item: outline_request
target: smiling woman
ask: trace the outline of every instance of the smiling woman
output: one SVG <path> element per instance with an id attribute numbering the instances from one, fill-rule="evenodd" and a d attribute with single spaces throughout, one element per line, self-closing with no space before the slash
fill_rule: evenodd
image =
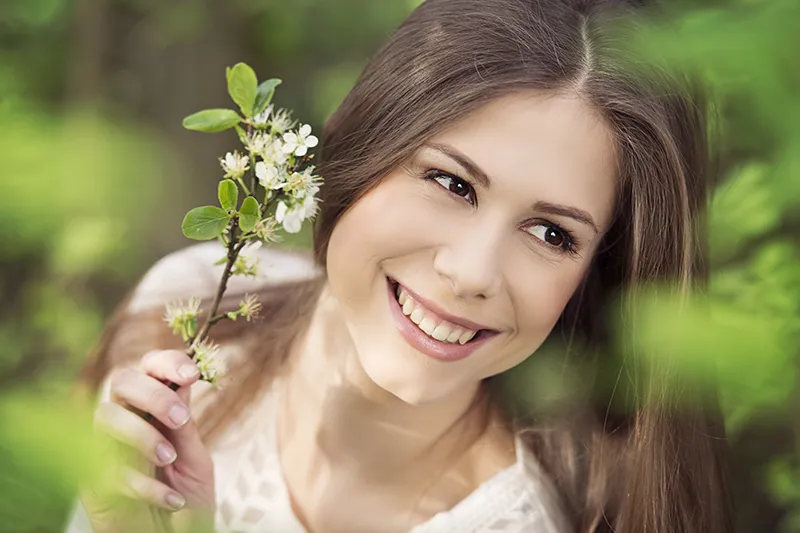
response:
<path id="1" fill-rule="evenodd" d="M 160 319 L 161 306 L 182 284 L 188 297 L 215 278 L 207 245 L 178 252 L 155 265 L 119 310 L 85 372 L 89 383 L 107 392 L 99 424 L 164 468 L 159 481 L 139 478 L 122 492 L 151 506 L 167 507 L 179 497 L 191 513 L 214 514 L 218 531 L 356 532 L 723 533 L 730 531 L 720 429 L 714 402 L 681 383 L 682 402 L 666 387 L 670 371 L 629 361 L 613 371 L 631 383 L 630 402 L 610 416 L 613 395 L 575 392 L 569 408 L 539 419 L 506 405 L 499 377 L 537 355 L 547 339 L 571 339 L 562 356 L 579 362 L 583 373 L 614 364 L 608 324 L 627 315 L 609 317 L 614 300 L 625 290 L 661 281 L 683 291 L 702 285 L 701 223 L 708 175 L 704 102 L 694 83 L 676 73 L 625 69 L 611 29 L 636 15 L 625 2 L 607 0 L 427 0 L 400 27 L 373 59 L 324 130 L 321 169 L 325 180 L 312 260 L 271 249 L 262 258 L 274 273 L 269 282 L 238 288 L 259 292 L 265 319 L 253 324 L 229 324 L 215 339 L 227 343 L 232 387 L 203 395 L 192 419 L 169 417 L 189 403 L 185 388 L 176 396 L 161 383 L 165 378 L 185 386 L 195 379 L 176 370 L 185 361 L 174 352 L 150 352 L 134 370 L 112 370 L 137 363 L 146 350 L 175 347 Z M 130 526 L 117 507 L 102 504 L 87 490 L 70 530 L 120 531 Z M 158 432 L 122 407 L 165 414 Z"/>

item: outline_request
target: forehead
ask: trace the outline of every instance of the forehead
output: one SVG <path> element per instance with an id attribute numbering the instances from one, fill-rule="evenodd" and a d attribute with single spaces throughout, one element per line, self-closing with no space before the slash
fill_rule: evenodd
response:
<path id="1" fill-rule="evenodd" d="M 487 104 L 431 140 L 449 144 L 463 152 L 486 173 L 492 182 L 492 189 L 513 186 L 516 195 L 524 195 L 529 202 L 544 201 L 574 205 L 589 211 L 603 227 L 607 222 L 613 201 L 616 179 L 615 149 L 611 132 L 605 122 L 593 108 L 578 96 L 527 92 L 507 96 Z"/>

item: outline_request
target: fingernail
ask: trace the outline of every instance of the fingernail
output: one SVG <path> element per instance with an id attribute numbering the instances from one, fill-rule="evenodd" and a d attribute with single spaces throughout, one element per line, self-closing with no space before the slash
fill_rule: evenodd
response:
<path id="1" fill-rule="evenodd" d="M 178 375 L 185 379 L 195 378 L 199 373 L 197 366 L 193 364 L 184 364 L 178 368 Z"/>
<path id="2" fill-rule="evenodd" d="M 168 416 L 171 421 L 178 426 L 184 425 L 190 419 L 190 414 L 187 408 L 180 404 L 175 404 L 169 409 Z"/>
<path id="3" fill-rule="evenodd" d="M 176 510 L 181 509 L 186 503 L 183 497 L 176 493 L 168 493 L 165 498 L 167 505 Z"/>
<path id="4" fill-rule="evenodd" d="M 173 448 L 166 444 L 162 443 L 157 446 L 156 450 L 156 454 L 161 463 L 167 465 L 173 463 L 177 457 L 177 455 Z"/>

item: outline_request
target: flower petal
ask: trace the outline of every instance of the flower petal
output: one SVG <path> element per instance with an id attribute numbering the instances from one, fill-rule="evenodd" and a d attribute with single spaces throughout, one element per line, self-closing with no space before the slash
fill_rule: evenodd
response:
<path id="1" fill-rule="evenodd" d="M 318 142 L 318 138 L 313 135 L 309 135 L 305 140 L 305 145 L 311 148 L 317 146 Z"/>
<path id="2" fill-rule="evenodd" d="M 312 129 L 310 125 L 306 124 L 303 124 L 299 129 L 299 135 L 302 137 L 306 137 L 311 133 Z"/>
<path id="3" fill-rule="evenodd" d="M 298 233 L 302 226 L 302 219 L 296 216 L 287 216 L 283 223 L 284 229 L 289 233 Z"/>
<path id="4" fill-rule="evenodd" d="M 275 217 L 276 221 L 280 223 L 283 222 L 285 216 L 288 210 L 288 206 L 282 201 L 280 201 L 276 209 Z"/>
<path id="5" fill-rule="evenodd" d="M 259 161 L 255 167 L 255 173 L 258 179 L 262 181 L 267 180 L 267 169 L 266 165 L 263 161 Z"/>
<path id="6" fill-rule="evenodd" d="M 305 156 L 308 150 L 306 146 L 304 145 L 298 145 L 295 151 L 295 155 L 299 157 Z"/>

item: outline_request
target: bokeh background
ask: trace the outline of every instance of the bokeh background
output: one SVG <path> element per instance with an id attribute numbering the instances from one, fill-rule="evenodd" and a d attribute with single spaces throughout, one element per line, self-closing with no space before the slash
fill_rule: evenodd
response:
<path id="1" fill-rule="evenodd" d="M 420 0 L 0 0 L 0 347 L 0 532 L 59 531 L 71 504 L 78 474 L 94 467 L 93 448 L 85 432 L 89 415 L 69 393 L 76 373 L 112 309 L 156 259 L 189 243 L 180 232 L 181 217 L 192 207 L 215 202 L 215 185 L 222 175 L 217 158 L 238 145 L 233 133 L 209 135 L 183 130 L 181 118 L 203 108 L 229 106 L 223 69 L 243 60 L 254 67 L 260 79 L 282 77 L 275 101 L 318 130 L 343 97 L 373 51 Z M 738 532 L 800 532 L 800 389 L 798 382 L 800 327 L 800 1 L 794 0 L 673 1 L 663 23 L 643 30 L 636 48 L 664 60 L 702 69 L 716 91 L 721 175 L 710 213 L 711 288 L 703 307 L 679 313 L 669 301 L 642 308 L 643 341 L 656 356 L 677 358 L 687 372 L 706 374 L 717 368 L 729 436 Z M 286 245 L 302 246 L 309 241 L 307 230 Z"/>

